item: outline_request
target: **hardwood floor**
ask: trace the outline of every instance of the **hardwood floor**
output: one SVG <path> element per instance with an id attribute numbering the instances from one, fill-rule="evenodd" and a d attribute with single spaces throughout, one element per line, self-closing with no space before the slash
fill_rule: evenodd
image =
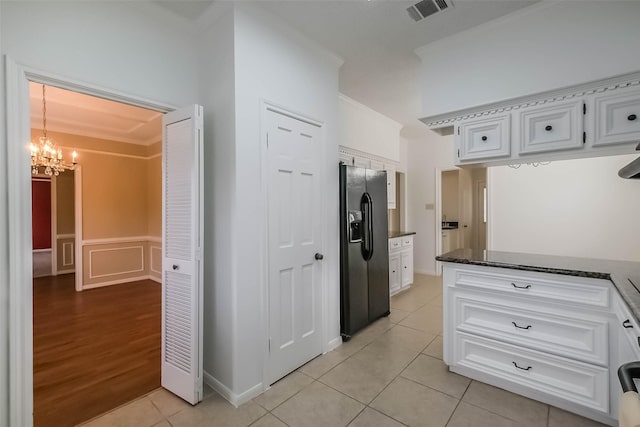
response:
<path id="1" fill-rule="evenodd" d="M 161 284 L 148 280 L 78 292 L 74 291 L 74 274 L 34 279 L 34 427 L 63 427 L 76 425 L 160 387 L 161 337 Z"/>

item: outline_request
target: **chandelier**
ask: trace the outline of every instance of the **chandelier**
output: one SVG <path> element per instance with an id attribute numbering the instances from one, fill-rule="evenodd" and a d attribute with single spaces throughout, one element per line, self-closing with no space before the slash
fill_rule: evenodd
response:
<path id="1" fill-rule="evenodd" d="M 38 143 L 32 142 L 30 146 L 31 158 L 31 169 L 32 175 L 37 175 L 41 167 L 44 168 L 44 174 L 48 176 L 58 175 L 65 170 L 71 170 L 75 169 L 77 153 L 73 150 L 72 157 L 72 164 L 65 164 L 63 157 L 62 150 L 56 146 L 54 142 L 47 136 L 46 119 L 46 109 L 45 86 L 43 83 L 42 87 L 43 113 L 43 134 L 39 139 Z"/>

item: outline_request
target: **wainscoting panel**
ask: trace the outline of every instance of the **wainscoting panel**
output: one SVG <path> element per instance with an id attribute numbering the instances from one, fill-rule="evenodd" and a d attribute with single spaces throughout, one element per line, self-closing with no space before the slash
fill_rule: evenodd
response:
<path id="1" fill-rule="evenodd" d="M 75 270 L 75 239 L 73 234 L 68 235 L 58 235 L 56 239 L 56 252 L 57 258 L 56 262 L 57 274 L 62 274 L 73 273 Z"/>
<path id="2" fill-rule="evenodd" d="M 146 279 L 150 279 L 161 282 L 162 259 L 161 240 L 150 236 L 137 236 L 139 237 L 85 240 L 82 247 L 83 259 L 83 289 L 88 289 Z"/>

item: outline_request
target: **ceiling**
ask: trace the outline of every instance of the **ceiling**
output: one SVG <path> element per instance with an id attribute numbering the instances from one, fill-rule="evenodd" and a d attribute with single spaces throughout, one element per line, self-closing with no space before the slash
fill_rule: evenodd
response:
<path id="1" fill-rule="evenodd" d="M 279 17 L 291 26 L 330 51 L 342 57 L 345 61 L 340 71 L 340 92 L 403 124 L 403 135 L 408 136 L 422 135 L 428 130 L 418 119 L 421 115 L 420 81 L 418 76 L 420 61 L 414 52 L 416 48 L 484 23 L 535 3 L 531 0 L 452 0 L 454 7 L 415 23 L 409 16 L 405 9 L 418 1 L 394 0 L 351 0 L 347 1 L 317 0 L 286 1 L 282 0 L 253 0 L 258 4 Z M 213 4 L 218 5 L 224 2 L 184 0 L 180 1 L 156 1 L 156 3 L 187 19 L 193 19 Z"/>
<path id="2" fill-rule="evenodd" d="M 252 0 L 303 34 L 344 59 L 339 78 L 341 92 L 404 125 L 402 134 L 407 137 L 417 137 L 427 132 L 427 127 L 417 120 L 421 115 L 421 99 L 419 73 L 420 60 L 413 50 L 429 43 L 481 24 L 535 3 L 533 0 L 452 0 L 454 7 L 414 23 L 405 10 L 415 1 L 397 0 L 354 0 L 348 1 L 314 0 L 284 1 Z M 47 126 L 49 130 L 149 146 L 161 140 L 161 113 L 52 87 L 47 87 Z M 228 6 L 228 2 L 207 0 L 155 0 L 151 3 L 193 24 L 210 9 Z M 31 127 L 42 129 L 42 98 L 41 85 L 31 83 Z"/>
<path id="3" fill-rule="evenodd" d="M 162 140 L 162 113 L 53 87 L 46 85 L 46 104 L 47 130 L 52 131 L 148 146 Z M 42 102 L 42 84 L 30 83 L 30 107 L 31 127 L 37 129 L 42 129 L 43 125 Z"/>

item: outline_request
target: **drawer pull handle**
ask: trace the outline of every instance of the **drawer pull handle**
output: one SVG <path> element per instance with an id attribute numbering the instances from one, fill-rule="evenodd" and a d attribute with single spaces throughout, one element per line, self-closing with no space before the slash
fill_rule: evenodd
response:
<path id="1" fill-rule="evenodd" d="M 488 137 L 487 139 L 487 136 L 483 136 L 481 137 L 482 141 L 487 141 Z"/>
<path id="2" fill-rule="evenodd" d="M 636 114 L 632 114 L 627 117 L 627 119 L 630 121 L 635 121 L 637 119 L 637 115 Z"/>
<path id="3" fill-rule="evenodd" d="M 622 326 L 625 328 L 633 328 L 633 326 L 628 318 L 627 320 L 623 321 Z"/>
<path id="4" fill-rule="evenodd" d="M 512 282 L 512 286 L 517 289 L 530 289 L 531 287 L 530 283 L 525 286 L 519 286 L 516 284 Z"/>
<path id="5" fill-rule="evenodd" d="M 552 131 L 553 127 L 551 125 L 547 125 L 545 128 L 546 131 Z"/>
<path id="6" fill-rule="evenodd" d="M 525 327 L 519 326 L 516 322 L 512 321 L 512 323 L 516 328 L 521 329 L 527 330 L 531 328 L 532 326 L 533 325 L 529 325 Z"/>
<path id="7" fill-rule="evenodd" d="M 526 368 L 525 368 L 518 366 L 516 362 L 514 361 L 512 362 L 514 366 L 518 369 L 522 370 L 527 371 L 531 370 L 532 368 L 533 367 L 529 366 Z"/>

